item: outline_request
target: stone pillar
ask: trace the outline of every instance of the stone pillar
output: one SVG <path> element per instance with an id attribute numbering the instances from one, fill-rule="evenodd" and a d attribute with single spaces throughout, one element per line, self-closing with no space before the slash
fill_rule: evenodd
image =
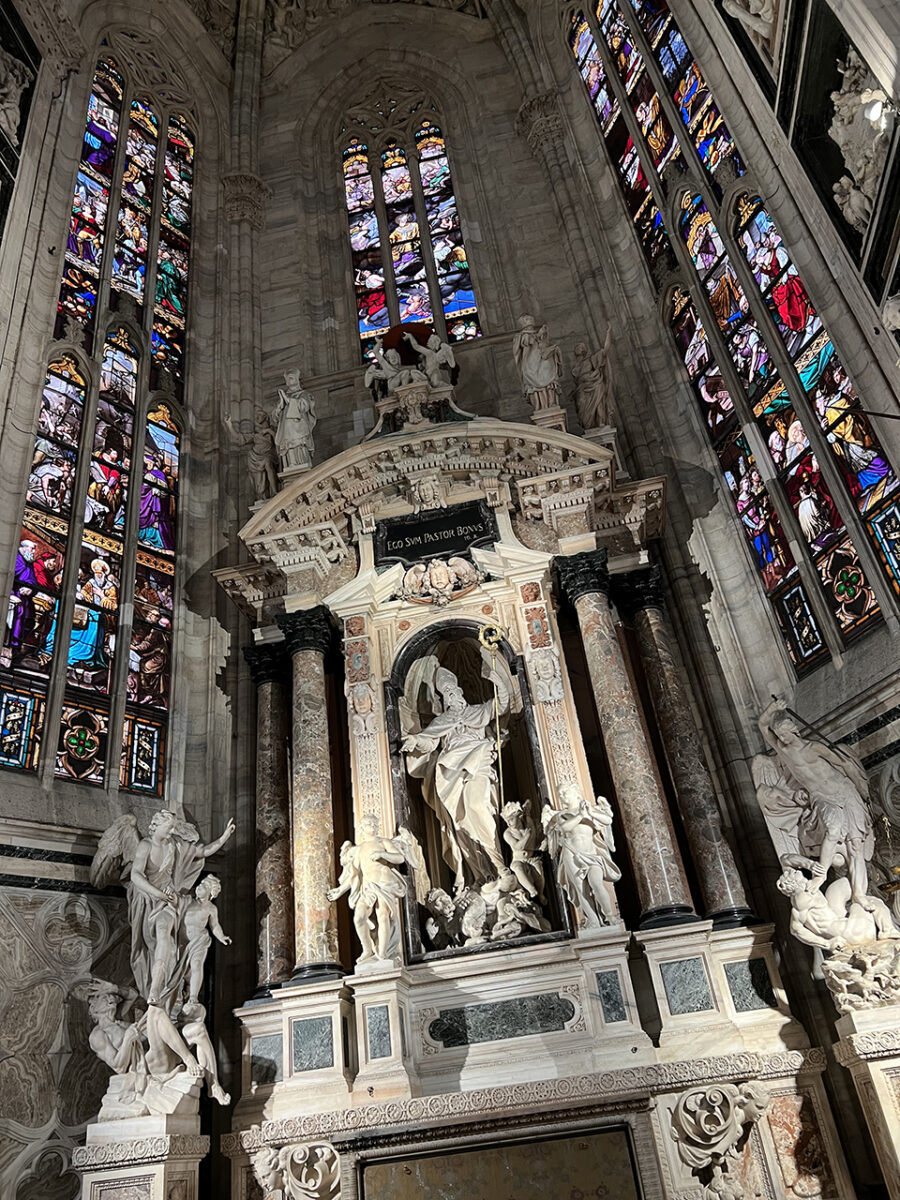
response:
<path id="1" fill-rule="evenodd" d="M 631 619 L 677 796 L 679 809 L 703 895 L 706 916 L 719 928 L 750 924 L 757 921 L 747 904 L 745 891 L 730 847 L 722 832 L 721 815 L 713 783 L 706 765 L 682 677 L 672 654 L 671 636 L 665 615 L 660 568 L 654 565 L 611 577 L 612 597 L 621 616 Z"/>
<path id="2" fill-rule="evenodd" d="M 611 614 L 608 597 L 610 583 L 604 548 L 555 559 L 562 589 L 573 604 L 577 614 L 603 738 L 627 840 L 642 910 L 640 928 L 652 928 L 696 920 L 667 805 L 661 789 Z"/>
<path id="3" fill-rule="evenodd" d="M 335 905 L 327 900 L 326 892 L 336 884 L 329 732 L 323 658 L 332 642 L 333 629 L 327 608 L 320 605 L 308 610 L 279 615 L 277 619 L 292 659 L 292 758 L 291 789 L 295 964 L 292 979 L 314 982 L 341 975 Z"/>
<path id="4" fill-rule="evenodd" d="M 294 962 L 292 857 L 287 769 L 288 728 L 285 686 L 287 679 L 287 653 L 283 643 L 264 643 L 245 647 L 243 652 L 257 690 L 256 793 L 256 903 L 258 974 L 257 996 L 266 995 L 290 978 Z"/>

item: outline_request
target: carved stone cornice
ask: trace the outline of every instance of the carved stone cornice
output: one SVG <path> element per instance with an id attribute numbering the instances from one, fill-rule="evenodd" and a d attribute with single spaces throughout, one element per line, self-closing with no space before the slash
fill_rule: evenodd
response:
<path id="1" fill-rule="evenodd" d="M 286 579 L 278 567 L 269 562 L 256 562 L 242 566 L 215 570 L 212 574 L 219 584 L 241 611 L 252 620 L 263 621 L 265 608 L 282 597 L 286 590 Z"/>
<path id="2" fill-rule="evenodd" d="M 271 198 L 272 192 L 257 175 L 247 172 L 236 172 L 222 176 L 226 219 L 233 222 L 248 221 L 252 228 L 259 230 L 264 227 L 266 202 Z"/>
<path id="3" fill-rule="evenodd" d="M 85 1171 L 108 1167 L 130 1166 L 178 1159 L 199 1160 L 209 1152 L 210 1138 L 206 1135 L 169 1134 L 73 1148 L 72 1164 L 77 1170 Z"/>
<path id="4" fill-rule="evenodd" d="M 288 653 L 292 656 L 300 652 L 310 650 L 325 655 L 334 644 L 335 629 L 330 612 L 324 605 L 318 605 L 310 609 L 287 613 L 278 614 L 276 618 L 279 627 L 284 635 Z"/>
<path id="5" fill-rule="evenodd" d="M 405 1126 L 443 1125 L 501 1111 L 508 1119 L 520 1112 L 598 1103 L 612 1105 L 628 1099 L 638 1102 L 651 1095 L 657 1095 L 715 1081 L 792 1078 L 809 1073 L 820 1074 L 825 1068 L 825 1056 L 820 1047 L 767 1054 L 751 1051 L 694 1060 L 652 1064 L 614 1070 L 403 1099 L 399 1098 L 331 1111 L 269 1121 L 245 1131 L 222 1136 L 221 1151 L 230 1158 L 252 1153 L 262 1146 L 320 1139 L 334 1140 L 338 1135 Z"/>
<path id="6" fill-rule="evenodd" d="M 664 597 L 660 567 L 656 563 L 635 570 L 611 576 L 611 597 L 621 616 L 630 617 L 639 611 L 648 608 L 664 609 Z"/>
<path id="7" fill-rule="evenodd" d="M 288 651 L 284 642 L 251 644 L 243 647 L 243 655 L 250 669 L 252 680 L 257 687 L 263 684 L 283 682 L 289 675 Z"/>
<path id="8" fill-rule="evenodd" d="M 851 1034 L 843 1037 L 833 1045 L 836 1060 L 843 1066 L 849 1069 L 863 1060 L 871 1060 L 900 1055 L 900 1029 L 891 1028 Z"/>
<path id="9" fill-rule="evenodd" d="M 78 71 L 87 57 L 88 49 L 65 6 L 49 0 L 19 0 L 16 7 L 41 53 L 45 65 L 58 80 L 71 72 Z"/>
<path id="10" fill-rule="evenodd" d="M 581 597 L 592 594 L 608 595 L 610 590 L 610 577 L 607 562 L 607 552 L 604 547 L 567 556 L 557 556 L 554 560 L 561 589 L 569 601 L 574 604 Z"/>
<path id="11" fill-rule="evenodd" d="M 517 131 L 526 138 L 533 153 L 537 155 L 543 155 L 547 149 L 558 147 L 563 136 L 563 125 L 557 92 L 546 92 L 528 99 L 521 105 L 516 118 Z"/>

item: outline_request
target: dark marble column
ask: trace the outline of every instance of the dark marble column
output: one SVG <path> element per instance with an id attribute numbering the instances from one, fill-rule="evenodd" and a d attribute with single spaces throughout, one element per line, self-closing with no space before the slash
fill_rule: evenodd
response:
<path id="1" fill-rule="evenodd" d="M 696 920 L 667 805 L 661 790 L 609 606 L 609 576 L 604 549 L 555 558 L 561 587 L 576 609 L 603 737 L 642 907 L 641 928 L 651 928 Z"/>
<path id="2" fill-rule="evenodd" d="M 632 622 L 678 800 L 679 809 L 704 898 L 706 914 L 719 928 L 754 923 L 734 857 L 722 830 L 721 816 L 714 788 L 703 754 L 683 681 L 672 654 L 671 639 L 664 608 L 660 568 L 654 565 L 611 577 L 612 597 L 621 615 Z"/>
<path id="3" fill-rule="evenodd" d="M 286 685 L 289 679 L 288 656 L 284 643 L 267 643 L 244 647 L 244 654 L 257 690 L 256 799 L 256 903 L 258 954 L 258 995 L 264 995 L 290 978 L 294 962 L 292 858 L 287 770 L 288 716 Z"/>
<path id="4" fill-rule="evenodd" d="M 329 731 L 323 659 L 334 637 L 329 611 L 322 605 L 306 610 L 277 616 L 292 660 L 292 795 L 295 964 L 292 979 L 315 981 L 340 975 L 336 910 L 325 894 L 336 884 Z"/>

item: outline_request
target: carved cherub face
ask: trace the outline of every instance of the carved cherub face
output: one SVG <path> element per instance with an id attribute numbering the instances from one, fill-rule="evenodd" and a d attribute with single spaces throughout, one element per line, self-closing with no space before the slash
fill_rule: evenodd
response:
<path id="1" fill-rule="evenodd" d="M 358 836 L 362 840 L 375 838 L 379 836 L 380 824 L 378 818 L 371 814 L 366 814 L 358 821 Z"/>
<path id="2" fill-rule="evenodd" d="M 580 792 L 577 786 L 571 783 L 564 783 L 559 790 L 559 798 L 562 808 L 569 811 L 574 811 L 578 809 L 581 803 L 581 797 Z"/>
<path id="3" fill-rule="evenodd" d="M 371 689 L 367 684 L 359 683 L 354 686 L 353 691 L 353 706 L 354 710 L 357 714 L 362 716 L 367 715 L 373 711 L 373 701 Z"/>
<path id="4" fill-rule="evenodd" d="M 556 674 L 556 665 L 553 655 L 548 653 L 536 655 L 534 661 L 534 668 L 536 677 L 542 681 L 549 681 L 554 679 Z"/>

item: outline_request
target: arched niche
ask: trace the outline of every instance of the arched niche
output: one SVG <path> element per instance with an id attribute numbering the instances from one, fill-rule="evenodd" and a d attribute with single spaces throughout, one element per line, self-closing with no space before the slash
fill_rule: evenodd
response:
<path id="1" fill-rule="evenodd" d="M 472 619 L 452 618 L 437 621 L 414 635 L 400 650 L 384 687 L 390 748 L 393 796 L 396 822 L 409 828 L 421 846 L 432 886 L 454 896 L 454 873 L 444 849 L 439 818 L 424 798 L 423 779 L 410 774 L 402 744 L 412 730 L 425 728 L 443 708 L 435 679 L 439 666 L 455 674 L 468 704 L 493 704 L 494 692 L 488 669 L 493 667 L 509 694 L 508 714 L 500 723 L 506 734 L 501 745 L 499 778 L 503 781 L 503 802 L 522 802 L 535 831 L 534 854 L 538 855 L 543 869 L 545 903 L 538 907 L 546 925 L 541 930 L 527 926 L 513 937 L 493 936 L 487 927 L 485 941 L 468 944 L 461 932 L 449 945 L 445 938 L 427 936 L 428 909 L 418 903 L 412 886 L 405 900 L 405 934 L 408 961 L 451 956 L 535 942 L 572 936 L 571 920 L 557 886 L 549 858 L 538 850 L 542 841 L 540 814 L 549 797 L 523 659 L 505 638 L 498 641 L 493 664 L 490 653 L 479 641 L 480 623 Z M 498 844 L 507 871 L 513 854 L 503 835 L 507 823 L 495 812 Z M 467 860 L 464 866 L 466 890 L 480 892 L 481 881 Z M 488 879 L 485 891 L 491 895 L 494 891 Z M 488 903 L 488 925 L 493 917 Z M 493 737 L 495 727 L 492 721 L 489 731 Z"/>

